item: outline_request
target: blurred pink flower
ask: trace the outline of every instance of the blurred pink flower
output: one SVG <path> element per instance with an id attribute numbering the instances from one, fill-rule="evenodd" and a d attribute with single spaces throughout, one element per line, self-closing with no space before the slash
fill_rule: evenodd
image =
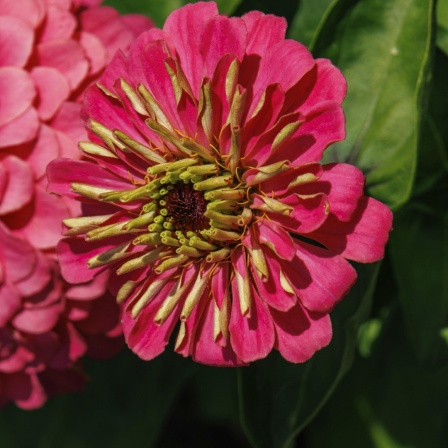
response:
<path id="1" fill-rule="evenodd" d="M 331 341 L 332 331 L 329 313 L 356 281 L 356 271 L 346 259 L 367 263 L 382 259 L 393 215 L 385 205 L 363 194 L 364 176 L 356 167 L 346 164 L 319 164 L 324 151 L 331 143 L 345 139 L 345 123 L 341 105 L 347 91 L 344 76 L 326 59 L 315 60 L 302 44 L 284 39 L 286 20 L 254 11 L 238 19 L 218 15 L 215 2 L 202 2 L 185 6 L 169 15 L 163 30 L 153 29 L 141 35 L 131 47 L 128 57 L 118 52 L 98 84 L 89 88 L 84 99 L 84 112 L 90 140 L 79 145 L 91 161 L 55 160 L 49 167 L 49 189 L 84 202 L 83 218 L 64 220 L 68 235 L 58 245 L 63 275 L 70 281 L 88 281 L 108 270 L 119 302 L 124 304 L 123 318 L 125 337 L 130 348 L 145 360 L 161 354 L 180 319 L 174 350 L 203 364 L 239 366 L 267 356 L 274 347 L 290 362 L 303 362 Z"/>
<path id="2" fill-rule="evenodd" d="M 87 136 L 80 119 L 80 99 L 88 86 L 98 78 L 117 49 L 127 50 L 132 41 L 143 31 L 153 27 L 149 19 L 138 15 L 122 16 L 112 8 L 99 6 L 99 0 L 0 0 L 0 266 L 0 404 L 12 401 L 24 408 L 34 408 L 43 404 L 48 395 L 79 388 L 85 380 L 78 360 L 87 353 L 101 358 L 116 353 L 122 344 L 117 306 L 106 289 L 106 274 L 81 285 L 70 285 L 62 279 L 56 260 L 55 247 L 59 240 L 62 217 L 75 216 L 81 211 L 67 200 L 47 193 L 45 173 L 47 163 L 59 156 L 80 157 L 77 142 Z"/>

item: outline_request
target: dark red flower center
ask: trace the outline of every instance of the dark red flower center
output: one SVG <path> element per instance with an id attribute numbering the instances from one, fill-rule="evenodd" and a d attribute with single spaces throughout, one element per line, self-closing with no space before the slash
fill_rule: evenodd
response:
<path id="1" fill-rule="evenodd" d="M 209 220 L 204 215 L 207 208 L 207 202 L 202 191 L 195 191 L 191 183 L 185 183 L 181 181 L 173 185 L 168 188 L 169 192 L 164 198 L 166 203 L 165 207 L 168 212 L 168 216 L 174 228 L 183 232 L 194 231 L 198 231 L 209 228 Z"/>

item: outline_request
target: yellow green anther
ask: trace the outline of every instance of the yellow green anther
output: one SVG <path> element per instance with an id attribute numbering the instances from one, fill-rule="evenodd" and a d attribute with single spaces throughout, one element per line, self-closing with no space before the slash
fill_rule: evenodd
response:
<path id="1" fill-rule="evenodd" d="M 140 187 L 130 192 L 123 195 L 122 196 L 119 200 L 121 201 L 119 202 L 128 202 L 132 200 L 143 198 L 148 196 L 147 186 L 146 185 L 142 187 Z"/>
<path id="2" fill-rule="evenodd" d="M 200 239 L 200 238 L 196 236 L 197 237 L 192 237 L 189 241 L 189 246 L 202 250 L 211 251 L 215 250 L 219 247 L 218 246 L 211 244 Z"/>
<path id="3" fill-rule="evenodd" d="M 148 226 L 148 230 L 151 232 L 161 232 L 164 228 L 162 224 L 156 223 L 154 223 Z"/>
<path id="4" fill-rule="evenodd" d="M 167 203 L 166 201 L 162 199 L 162 200 L 159 201 L 159 205 L 162 207 L 164 207 L 168 204 Z"/>
<path id="5" fill-rule="evenodd" d="M 204 255 L 204 253 L 195 248 L 184 245 L 181 245 L 180 247 L 176 249 L 176 253 L 179 254 L 186 255 L 190 257 L 196 257 L 194 258 L 200 257 Z"/>
<path id="6" fill-rule="evenodd" d="M 145 213 L 157 210 L 157 204 L 153 202 L 146 204 L 142 207 L 142 208 Z"/>
<path id="7" fill-rule="evenodd" d="M 165 230 L 160 233 L 161 238 L 162 237 L 172 237 L 172 232 L 168 230 Z"/>
<path id="8" fill-rule="evenodd" d="M 169 192 L 170 191 L 166 188 L 161 188 L 159 191 L 160 195 L 163 196 L 167 195 Z"/>
<path id="9" fill-rule="evenodd" d="M 228 186 L 232 181 L 232 175 L 229 173 L 228 175 L 224 175 L 216 177 L 209 178 L 205 180 L 198 182 L 194 184 L 193 188 L 198 191 L 213 190 L 211 189 L 219 188 L 224 186 Z"/>
<path id="10" fill-rule="evenodd" d="M 125 274 L 134 270 L 153 264 L 163 256 L 163 254 L 167 254 L 167 252 L 161 254 L 161 250 L 162 249 L 158 248 L 146 253 L 142 256 L 135 258 L 126 262 L 122 265 L 120 267 L 116 272 L 119 275 Z"/>
<path id="11" fill-rule="evenodd" d="M 155 268 L 155 273 L 160 274 L 170 269 L 172 269 L 181 265 L 187 261 L 189 257 L 185 255 L 178 255 L 176 256 L 172 256 L 166 259 L 160 263 L 160 265 Z"/>
<path id="12" fill-rule="evenodd" d="M 98 200 L 100 195 L 105 193 L 109 193 L 110 191 L 103 188 L 91 186 L 91 185 L 84 184 L 78 183 L 75 183 L 71 184 L 71 190 L 74 192 L 89 198 L 93 199 Z"/>
<path id="13" fill-rule="evenodd" d="M 147 234 L 141 235 L 134 239 L 132 242 L 133 245 L 148 245 L 159 244 L 161 241 L 161 237 L 159 233 L 149 233 L 151 234 Z"/>
<path id="14" fill-rule="evenodd" d="M 154 222 L 160 224 L 164 222 L 164 217 L 160 215 L 159 215 L 154 218 Z"/>
<path id="15" fill-rule="evenodd" d="M 126 221 L 128 222 L 124 222 L 112 224 L 89 231 L 84 238 L 89 241 L 94 241 L 125 233 L 128 233 L 122 228 L 131 221 Z"/>
<path id="16" fill-rule="evenodd" d="M 147 171 L 149 174 L 154 175 L 169 171 L 173 171 L 186 168 L 197 163 L 199 159 L 191 157 L 193 158 L 187 158 L 179 160 L 174 162 L 162 163 L 148 168 Z"/>
<path id="17" fill-rule="evenodd" d="M 206 258 L 206 262 L 210 263 L 214 263 L 219 262 L 226 258 L 230 253 L 231 249 L 227 247 L 224 247 L 220 249 L 209 253 Z"/>
<path id="18" fill-rule="evenodd" d="M 215 164 L 206 164 L 204 165 L 196 166 L 192 166 L 188 168 L 187 167 L 187 172 L 192 174 L 195 175 L 200 175 L 202 176 L 210 174 L 214 174 L 218 172 L 218 166 Z"/>
<path id="19" fill-rule="evenodd" d="M 241 234 L 234 232 L 216 228 L 212 228 L 209 233 L 211 238 L 217 241 L 236 241 L 241 238 Z"/>
<path id="20" fill-rule="evenodd" d="M 161 215 L 166 217 L 168 214 L 168 210 L 165 208 L 163 208 L 159 211 L 160 215 Z"/>
<path id="21" fill-rule="evenodd" d="M 176 239 L 171 237 L 162 237 L 161 242 L 166 245 L 171 246 L 178 247 L 180 246 L 180 242 Z"/>
<path id="22" fill-rule="evenodd" d="M 220 199 L 227 200 L 239 200 L 244 198 L 246 191 L 242 189 L 216 189 L 218 190 L 209 191 L 204 194 L 204 198 L 207 200 L 216 200 Z"/>
<path id="23" fill-rule="evenodd" d="M 239 218 L 238 216 L 220 213 L 214 210 L 207 210 L 205 211 L 204 216 L 212 220 L 213 220 L 232 226 L 237 227 Z"/>
<path id="24" fill-rule="evenodd" d="M 250 223 L 252 219 L 253 215 L 252 211 L 248 208 L 244 208 L 241 214 L 237 216 L 238 220 L 238 225 L 242 227 Z"/>
<path id="25" fill-rule="evenodd" d="M 210 226 L 226 230 L 231 230 L 237 228 L 235 227 L 239 227 L 236 225 L 232 225 L 232 224 L 214 220 L 210 220 Z"/>
<path id="26" fill-rule="evenodd" d="M 127 230 L 126 231 L 134 229 L 140 227 L 145 226 L 153 222 L 155 214 L 155 210 L 147 213 L 143 214 L 136 218 L 132 220 L 127 224 L 123 226 L 123 230 Z"/>
<path id="27" fill-rule="evenodd" d="M 207 207 L 208 210 L 213 210 L 220 211 L 218 210 L 227 211 L 234 211 L 238 206 L 237 202 L 234 200 L 218 200 L 214 201 L 208 202 Z"/>
<path id="28" fill-rule="evenodd" d="M 187 231 L 186 236 L 188 237 L 186 238 L 191 238 L 198 235 L 197 234 L 197 233 L 193 231 Z"/>
<path id="29" fill-rule="evenodd" d="M 165 229 L 172 230 L 173 228 L 173 224 L 169 221 L 165 221 L 163 224 L 163 226 Z"/>
<path id="30" fill-rule="evenodd" d="M 162 196 L 158 190 L 154 191 L 152 191 L 149 196 L 151 197 L 149 198 L 156 200 L 156 199 L 160 199 Z"/>

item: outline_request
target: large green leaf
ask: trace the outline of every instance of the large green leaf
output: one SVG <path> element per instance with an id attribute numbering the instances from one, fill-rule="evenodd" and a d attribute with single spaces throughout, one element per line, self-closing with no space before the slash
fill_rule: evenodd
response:
<path id="1" fill-rule="evenodd" d="M 309 46 L 311 51 L 315 51 L 316 39 L 319 39 L 320 46 L 324 46 L 330 44 L 334 39 L 333 30 L 342 17 L 348 12 L 350 6 L 360 0 L 301 0 L 288 32 L 289 37 Z"/>
<path id="2" fill-rule="evenodd" d="M 333 339 L 330 345 L 316 354 L 310 361 L 299 365 L 290 364 L 277 354 L 273 354 L 266 359 L 239 371 L 240 409 L 242 424 L 253 447 L 260 448 L 281 448 L 291 446 L 295 437 L 313 418 L 331 394 L 340 380 L 350 367 L 352 363 L 356 341 L 356 336 L 360 323 L 365 320 L 369 311 L 379 265 L 357 266 L 359 277 L 358 281 L 348 296 L 338 305 L 332 314 L 333 330 Z"/>
<path id="3" fill-rule="evenodd" d="M 176 0 L 105 0 L 104 4 L 112 6 L 123 13 L 137 13 L 144 14 L 150 17 L 158 27 L 161 27 L 169 13 L 176 9 L 181 7 L 188 3 L 194 3 L 198 1 Z M 240 4 L 242 0 L 215 0 L 218 6 L 220 13 L 229 15 L 233 13 Z"/>
<path id="4" fill-rule="evenodd" d="M 441 448 L 447 445 L 446 432 L 448 421 L 448 384 L 447 379 L 448 367 L 436 372 L 428 372 L 416 362 L 398 315 L 396 315 L 370 359 L 358 359 L 326 406 L 306 432 L 307 448 Z"/>
<path id="5" fill-rule="evenodd" d="M 40 448 L 56 447 L 71 448 L 96 448 L 100 447 L 119 448 L 127 446 L 149 448 L 155 445 L 156 440 L 163 428 L 163 423 L 181 386 L 191 373 L 192 363 L 176 354 L 168 352 L 149 363 L 144 362 L 127 350 L 118 357 L 106 362 L 90 362 L 87 369 L 94 379 L 83 393 L 52 398 L 43 408 L 32 412 L 24 412 L 12 406 L 2 411 L 0 422 L 0 447 L 11 448 L 27 447 Z"/>
<path id="6" fill-rule="evenodd" d="M 344 106 L 347 120 L 347 137 L 345 141 L 332 146 L 327 152 L 327 159 L 345 161 L 358 165 L 365 173 L 369 193 L 396 209 L 406 202 L 410 196 L 414 179 L 417 151 L 422 115 L 425 111 L 425 102 L 433 44 L 433 29 L 434 1 L 427 0 L 364 0 L 351 7 L 341 19 L 341 8 L 335 8 L 319 31 L 325 38 L 316 37 L 315 55 L 329 56 L 347 77 L 348 93 Z M 330 20 L 336 13 L 340 21 Z M 328 35 L 333 35 L 333 40 L 329 42 Z M 354 3 L 347 0 L 347 5 Z"/>
<path id="7" fill-rule="evenodd" d="M 391 251 L 393 263 L 399 289 L 399 297 L 406 321 L 409 337 L 415 349 L 419 359 L 429 367 L 442 364 L 448 362 L 448 348 L 441 332 L 448 322 L 448 213 L 439 212 L 430 207 L 415 205 L 397 213 L 395 219 L 395 229 L 391 236 Z"/>

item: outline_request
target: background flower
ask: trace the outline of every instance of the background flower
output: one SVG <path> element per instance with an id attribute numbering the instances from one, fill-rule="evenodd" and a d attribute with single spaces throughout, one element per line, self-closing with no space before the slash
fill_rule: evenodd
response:
<path id="1" fill-rule="evenodd" d="M 385 205 L 363 195 L 364 177 L 358 169 L 346 164 L 319 164 L 326 147 L 345 137 L 343 112 L 340 106 L 347 89 L 342 74 L 326 59 L 315 60 L 302 44 L 284 38 L 286 24 L 283 19 L 254 11 L 238 19 L 221 16 L 213 2 L 200 2 L 172 12 L 162 29 L 143 33 L 131 47 L 128 58 L 118 53 L 96 86 L 89 88 L 84 99 L 84 113 L 91 140 L 80 145 L 94 163 L 60 159 L 49 166 L 50 190 L 85 201 L 84 218 L 64 221 L 70 237 L 58 244 L 63 275 L 70 281 L 86 281 L 111 268 L 119 302 L 124 302 L 124 330 L 128 345 L 142 358 L 151 359 L 163 351 L 179 319 L 181 323 L 174 350 L 208 365 L 241 365 L 265 357 L 275 347 L 289 362 L 304 362 L 330 341 L 332 333 L 329 312 L 353 285 L 357 273 L 346 259 L 367 263 L 382 259 L 393 215 Z"/>
<path id="2" fill-rule="evenodd" d="M 76 142 L 86 136 L 79 119 L 80 101 L 86 87 L 95 81 L 118 48 L 126 50 L 137 35 L 152 26 L 150 19 L 137 15 L 122 16 L 113 8 L 99 6 L 100 0 L 26 0 L 20 1 L 0 0 L 0 230 L 0 284 L 0 403 L 11 401 L 24 408 L 32 408 L 42 405 L 48 395 L 78 388 L 85 382 L 78 360 L 87 353 L 101 358 L 115 354 L 121 345 L 118 311 L 105 289 L 106 277 L 72 287 L 61 278 L 53 250 L 60 238 L 60 219 L 78 214 L 79 210 L 64 199 L 46 193 L 45 166 L 53 159 L 62 155 L 80 158 Z"/>

